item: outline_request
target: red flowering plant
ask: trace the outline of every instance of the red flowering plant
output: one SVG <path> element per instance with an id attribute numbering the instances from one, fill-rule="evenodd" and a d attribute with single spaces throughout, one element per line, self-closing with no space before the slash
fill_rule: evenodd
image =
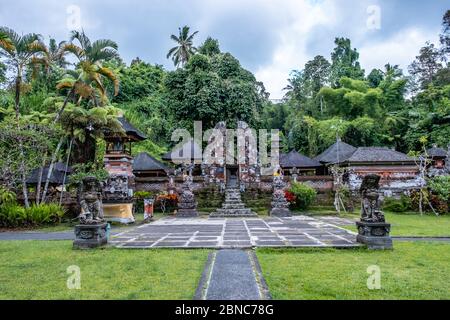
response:
<path id="1" fill-rule="evenodd" d="M 285 197 L 286 199 L 289 203 L 291 205 L 295 204 L 297 199 L 295 195 L 291 192 L 287 190 L 285 190 Z"/>

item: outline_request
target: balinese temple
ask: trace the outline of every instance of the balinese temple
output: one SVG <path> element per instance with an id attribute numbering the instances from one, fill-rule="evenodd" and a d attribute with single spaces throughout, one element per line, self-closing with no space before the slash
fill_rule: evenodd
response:
<path id="1" fill-rule="evenodd" d="M 364 176 L 370 174 L 377 174 L 381 176 L 381 188 L 386 196 L 397 196 L 405 192 L 418 188 L 420 184 L 419 170 L 415 159 L 408 156 L 400 152 L 384 147 L 361 147 L 357 148 L 346 143 L 339 139 L 331 146 L 321 154 L 314 159 L 326 166 L 326 171 L 330 173 L 329 166 L 334 165 L 346 168 L 346 172 L 344 179 L 352 192 L 357 193 Z"/>
<path id="2" fill-rule="evenodd" d="M 340 163 L 341 166 L 347 168 L 348 176 L 348 182 L 350 189 L 355 192 L 359 190 L 363 177 L 369 174 L 376 174 L 381 176 L 380 187 L 386 196 L 395 196 L 411 190 L 416 189 L 420 186 L 420 182 L 419 169 L 415 159 L 395 150 L 384 147 L 360 147 L 349 157 Z"/>
<path id="3" fill-rule="evenodd" d="M 104 160 L 105 169 L 111 174 L 125 174 L 131 177 L 133 176 L 132 169 L 133 160 L 132 153 L 132 143 L 142 141 L 146 139 L 146 136 L 127 121 L 124 117 L 120 117 L 119 120 L 125 132 L 125 135 L 113 134 L 105 133 L 106 149 Z"/>
<path id="4" fill-rule="evenodd" d="M 428 168 L 428 172 L 427 173 L 429 177 L 433 177 L 441 175 L 446 175 L 450 174 L 450 165 L 449 161 L 450 147 L 448 151 L 438 147 L 437 145 L 433 145 L 433 147 L 427 150 L 427 155 L 431 162 Z"/>
<path id="5" fill-rule="evenodd" d="M 133 173 L 135 177 L 136 191 L 162 191 L 160 186 L 168 183 L 168 174 L 171 170 L 170 168 L 161 162 L 151 156 L 148 153 L 144 152 L 139 154 L 138 154 L 134 160 L 133 167 Z"/>
<path id="6" fill-rule="evenodd" d="M 302 176 L 312 176 L 317 175 L 319 170 L 321 170 L 322 164 L 319 162 L 306 156 L 301 154 L 294 150 L 286 154 L 280 154 L 280 166 L 282 169 L 285 176 L 299 175 Z"/>

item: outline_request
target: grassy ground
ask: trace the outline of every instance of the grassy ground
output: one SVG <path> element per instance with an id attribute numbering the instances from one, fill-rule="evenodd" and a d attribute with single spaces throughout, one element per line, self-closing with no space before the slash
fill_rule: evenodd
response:
<path id="1" fill-rule="evenodd" d="M 395 243 L 394 251 L 369 251 L 364 249 L 348 250 L 327 249 L 323 250 L 286 250 L 260 249 L 256 252 L 273 298 L 279 300 L 302 299 L 450 299 L 450 244 L 430 243 L 414 243 Z M 372 265 L 380 266 L 381 273 L 381 290 L 369 290 L 367 286 L 368 277 L 367 268 Z"/>
<path id="2" fill-rule="evenodd" d="M 406 214 L 397 214 L 386 212 L 386 218 L 387 222 L 391 223 L 391 236 L 423 236 L 450 237 L 450 215 L 443 215 L 439 216 L 431 215 L 419 215 L 418 213 Z M 356 231 L 356 226 L 347 226 L 346 228 L 353 231 Z M 348 216 L 345 217 L 358 217 L 356 216 Z"/>
<path id="3" fill-rule="evenodd" d="M 207 250 L 129 250 L 108 248 L 104 250 L 78 251 L 71 249 L 72 243 L 67 241 L 37 241 L 33 242 L 21 241 L 8 242 L 0 242 L 0 299 L 163 299 L 192 299 L 200 278 L 207 256 Z M 73 265 L 79 266 L 81 271 L 81 290 L 69 290 L 66 285 L 68 277 L 67 268 Z"/>

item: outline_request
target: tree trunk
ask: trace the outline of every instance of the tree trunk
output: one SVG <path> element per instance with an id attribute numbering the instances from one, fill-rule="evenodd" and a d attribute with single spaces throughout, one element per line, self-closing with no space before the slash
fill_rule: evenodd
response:
<path id="1" fill-rule="evenodd" d="M 73 86 L 70 91 L 68 93 L 64 101 L 63 105 L 59 111 L 58 112 L 54 120 L 54 123 L 58 122 L 67 105 L 69 101 L 71 96 L 73 95 L 75 89 Z"/>
<path id="2" fill-rule="evenodd" d="M 17 124 L 17 128 L 19 132 L 19 141 L 20 160 L 20 164 L 19 168 L 21 176 L 22 189 L 24 200 L 25 207 L 29 209 L 29 204 L 28 193 L 26 182 L 25 163 L 23 145 L 22 139 L 20 131 L 20 99 L 22 76 L 21 72 L 21 68 L 19 67 L 15 83 L 15 112 Z"/>
<path id="3" fill-rule="evenodd" d="M 63 143 L 64 139 L 64 137 L 61 137 L 56 149 L 52 157 L 51 162 L 49 167 L 45 185 L 42 197 L 42 199 L 41 203 L 45 203 L 50 179 L 53 172 L 54 165 L 56 161 L 57 155 Z"/>
<path id="4" fill-rule="evenodd" d="M 36 192 L 36 199 L 35 201 L 38 206 L 40 202 L 40 196 L 42 184 L 43 173 L 46 160 L 47 156 L 47 152 L 46 152 L 43 158 L 41 167 L 39 170 L 39 174 L 37 187 Z"/>
<path id="5" fill-rule="evenodd" d="M 67 174 L 67 169 L 69 165 L 72 148 L 74 140 L 74 137 L 72 137 L 70 141 L 68 154 L 67 157 L 65 170 L 64 175 L 62 188 L 60 198 L 59 204 L 61 207 L 62 203 L 63 195 L 65 187 L 66 178 Z"/>
<path id="6" fill-rule="evenodd" d="M 19 70 L 17 77 L 16 76 L 15 89 L 15 112 L 17 123 L 19 122 L 20 108 L 20 95 L 21 87 L 22 77 Z"/>

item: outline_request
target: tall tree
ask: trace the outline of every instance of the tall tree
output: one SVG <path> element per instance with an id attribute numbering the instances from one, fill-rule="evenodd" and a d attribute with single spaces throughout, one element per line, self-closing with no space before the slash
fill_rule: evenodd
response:
<path id="1" fill-rule="evenodd" d="M 17 129 L 20 130 L 20 103 L 23 86 L 24 73 L 27 67 L 39 65 L 47 65 L 48 61 L 48 52 L 47 48 L 43 42 L 40 35 L 32 33 L 21 36 L 13 30 L 6 27 L 0 27 L 0 54 L 6 58 L 7 65 L 13 70 L 15 75 L 14 84 L 14 89 L 15 97 L 14 101 Z M 24 198 L 25 206 L 29 208 L 28 192 L 26 182 L 25 151 L 24 153 L 23 139 L 19 138 L 18 142 L 19 148 L 19 158 L 20 164 L 19 169 L 21 174 L 22 190 Z"/>
<path id="2" fill-rule="evenodd" d="M 411 75 L 415 83 L 419 89 L 424 89 L 430 84 L 434 81 L 437 73 L 442 67 L 440 60 L 442 55 L 433 43 L 427 42 L 425 46 L 421 48 L 419 54 L 413 62 L 408 68 Z"/>
<path id="3" fill-rule="evenodd" d="M 46 65 L 48 60 L 43 57 L 48 56 L 48 52 L 47 48 L 43 42 L 40 35 L 32 33 L 21 36 L 13 30 L 6 27 L 0 27 L 0 54 L 6 58 L 6 63 L 10 68 L 14 70 L 15 77 L 14 82 L 16 119 L 19 120 L 20 110 L 20 97 L 22 89 L 24 73 L 27 67 L 31 66 L 34 68 L 35 65 L 42 64 Z"/>
<path id="4" fill-rule="evenodd" d="M 209 56 L 213 56 L 213 55 L 221 53 L 220 48 L 219 41 L 210 37 L 208 37 L 202 45 L 198 48 L 198 52 L 204 55 Z"/>
<path id="5" fill-rule="evenodd" d="M 443 30 L 441 35 L 440 36 L 440 40 L 442 47 L 442 51 L 444 55 L 450 55 L 450 10 L 447 10 L 445 14 L 444 13 L 443 21 L 442 26 L 443 24 Z"/>
<path id="6" fill-rule="evenodd" d="M 359 54 L 357 50 L 352 48 L 350 39 L 344 38 L 336 38 L 335 41 L 336 46 L 334 50 L 331 55 L 332 62 L 331 71 L 331 82 L 333 87 L 339 87 L 341 77 L 347 77 L 353 79 L 360 80 L 364 80 L 364 70 L 361 68 L 359 60 Z"/>
<path id="7" fill-rule="evenodd" d="M 58 113 L 56 120 L 57 121 L 70 100 L 78 96 L 78 104 L 83 98 L 92 101 L 95 106 L 105 105 L 108 100 L 106 88 L 105 90 L 104 80 L 108 79 L 114 84 L 114 96 L 118 95 L 119 87 L 119 79 L 113 70 L 103 65 L 104 62 L 119 57 L 117 52 L 118 46 L 114 41 L 107 39 L 96 40 L 92 43 L 84 32 L 72 31 L 70 42 L 62 45 L 61 50 L 62 54 L 69 53 L 73 54 L 78 60 L 75 72 L 71 72 L 70 76 L 60 81 L 58 85 L 58 89 L 68 89 L 69 91 L 62 107 Z M 78 45 L 74 43 L 75 39 L 78 43 Z"/>
<path id="8" fill-rule="evenodd" d="M 180 35 L 176 36 L 172 34 L 171 37 L 172 40 L 178 44 L 168 51 L 167 57 L 172 59 L 176 67 L 180 66 L 184 67 L 189 60 L 191 56 L 195 54 L 197 50 L 193 44 L 193 40 L 198 31 L 193 32 L 195 33 L 190 34 L 190 29 L 187 25 L 182 28 L 179 28 L 179 34 Z"/>
<path id="9" fill-rule="evenodd" d="M 329 85 L 330 78 L 331 64 L 323 56 L 319 55 L 312 60 L 307 62 L 305 66 L 304 72 L 305 76 L 305 80 L 310 82 L 311 84 L 312 95 L 315 96 L 319 92 L 322 87 Z"/>

